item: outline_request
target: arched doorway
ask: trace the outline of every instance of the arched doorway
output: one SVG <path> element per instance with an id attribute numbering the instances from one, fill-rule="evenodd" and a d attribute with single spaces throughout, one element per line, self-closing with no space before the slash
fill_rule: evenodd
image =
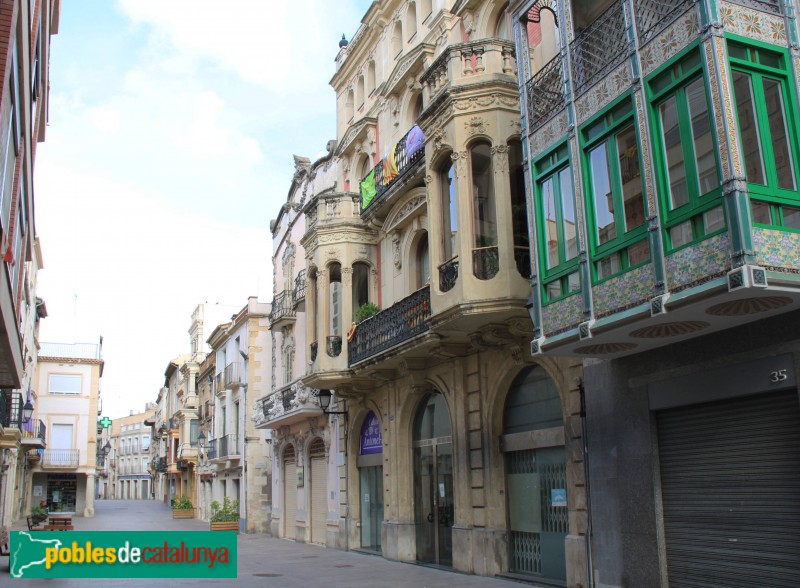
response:
<path id="1" fill-rule="evenodd" d="M 284 449 L 283 462 L 283 470 L 284 474 L 283 485 L 283 511 L 284 515 L 283 519 L 283 536 L 295 539 L 296 535 L 297 478 L 296 467 L 296 459 L 295 450 L 293 445 L 289 445 Z"/>
<path id="2" fill-rule="evenodd" d="M 309 446 L 309 455 L 311 486 L 311 542 L 325 545 L 326 541 L 327 513 L 327 461 L 324 441 L 317 437 Z"/>
<path id="3" fill-rule="evenodd" d="M 502 445 L 506 460 L 506 479 L 509 538 L 509 569 L 513 573 L 562 581 L 566 581 L 565 541 L 568 530 L 565 439 L 562 403 L 555 383 L 541 366 L 533 366 L 520 373 L 511 385 L 505 404 Z"/>
<path id="4" fill-rule="evenodd" d="M 361 549 L 381 553 L 381 534 L 383 519 L 383 450 L 382 437 L 380 423 L 376 414 L 370 411 L 367 415 L 361 428 L 359 451 L 357 465 L 359 469 L 360 497 Z"/>
<path id="5" fill-rule="evenodd" d="M 449 412 L 443 395 L 433 392 L 425 399 L 419 409 L 415 421 L 413 442 L 414 454 L 414 485 L 417 561 L 452 567 L 452 526 L 454 522 L 452 433 Z"/>

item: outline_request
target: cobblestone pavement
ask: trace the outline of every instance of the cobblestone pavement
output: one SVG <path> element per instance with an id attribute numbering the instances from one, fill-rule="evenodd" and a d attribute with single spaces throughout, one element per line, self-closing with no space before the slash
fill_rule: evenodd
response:
<path id="1" fill-rule="evenodd" d="M 298 543 L 262 535 L 243 535 L 238 537 L 238 576 L 237 580 L 167 579 L 82 579 L 13 580 L 8 577 L 9 558 L 0 558 L 0 586 L 66 588 L 92 586 L 156 587 L 161 586 L 232 586 L 270 588 L 313 588 L 317 586 L 328 588 L 447 588 L 454 587 L 519 588 L 522 584 L 503 579 L 467 575 L 424 566 L 388 561 L 382 557 Z M 160 502 L 104 500 L 96 502 L 96 516 L 92 518 L 74 517 L 75 530 L 208 530 L 208 524 L 194 519 L 172 519 L 171 510 Z M 13 526 L 15 530 L 27 529 L 24 519 Z"/>

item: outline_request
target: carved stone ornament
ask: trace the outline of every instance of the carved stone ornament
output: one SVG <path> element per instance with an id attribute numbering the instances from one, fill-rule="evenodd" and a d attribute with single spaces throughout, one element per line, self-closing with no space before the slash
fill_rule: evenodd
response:
<path id="1" fill-rule="evenodd" d="M 400 232 L 395 230 L 392 234 L 393 256 L 394 265 L 398 270 L 401 269 L 402 263 L 401 264 L 400 245 Z"/>
<path id="2" fill-rule="evenodd" d="M 341 274 L 342 284 L 345 288 L 351 284 L 352 274 L 352 268 L 344 267 L 346 268 L 341 268 Z"/>
<path id="3" fill-rule="evenodd" d="M 508 145 L 498 145 L 491 148 L 491 150 L 493 157 L 493 167 L 495 173 L 502 173 L 504 174 L 508 172 Z"/>
<path id="4" fill-rule="evenodd" d="M 487 123 L 483 117 L 474 116 L 464 123 L 466 132 L 468 136 L 472 136 L 476 134 L 487 134 Z"/>
<path id="5" fill-rule="evenodd" d="M 451 158 L 454 164 L 454 175 L 456 180 L 463 178 L 466 171 L 466 165 L 468 154 L 466 150 L 459 152 L 455 152 L 451 154 Z"/>

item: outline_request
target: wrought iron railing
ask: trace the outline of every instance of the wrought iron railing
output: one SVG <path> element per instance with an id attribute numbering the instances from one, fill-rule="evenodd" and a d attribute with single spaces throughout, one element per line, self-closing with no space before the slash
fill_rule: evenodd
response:
<path id="1" fill-rule="evenodd" d="M 564 91 L 563 60 L 560 54 L 549 62 L 526 82 L 527 96 L 527 107 L 529 124 L 531 131 L 536 130 L 563 109 L 566 104 Z"/>
<path id="2" fill-rule="evenodd" d="M 272 303 L 272 307 L 270 315 L 270 322 L 274 323 L 285 318 L 294 318 L 296 315 L 293 306 L 293 296 L 292 291 L 286 290 L 276 295 Z"/>
<path id="3" fill-rule="evenodd" d="M 778 15 L 783 14 L 782 2 L 779 0 L 729 0 L 731 3 L 755 9 L 760 11 Z"/>
<path id="4" fill-rule="evenodd" d="M 450 291 L 454 287 L 458 277 L 459 263 L 458 259 L 454 258 L 439 266 L 439 286 L 441 291 L 444 292 Z"/>
<path id="5" fill-rule="evenodd" d="M 310 344 L 310 357 L 312 362 L 316 360 L 318 352 L 318 343 L 319 342 L 315 341 Z"/>
<path id="6" fill-rule="evenodd" d="M 570 45 L 571 49 L 574 91 L 576 96 L 580 95 L 597 83 L 609 72 L 625 59 L 628 48 L 626 36 L 626 26 L 623 0 L 618 0 L 607 9 L 584 31 L 574 39 Z"/>
<path id="7" fill-rule="evenodd" d="M 515 246 L 514 251 L 515 261 L 517 269 L 521 276 L 529 280 L 532 275 L 530 250 L 529 247 L 523 246 Z"/>
<path id="8" fill-rule="evenodd" d="M 223 382 L 223 373 L 221 372 L 215 375 L 214 382 L 214 390 L 216 394 L 221 393 L 225 388 Z"/>
<path id="9" fill-rule="evenodd" d="M 338 335 L 328 336 L 326 350 L 329 357 L 337 357 L 340 355 L 342 348 L 342 337 Z"/>
<path id="10" fill-rule="evenodd" d="M 426 319 L 431 316 L 430 297 L 430 287 L 426 286 L 374 316 L 358 324 L 353 336 L 348 345 L 348 361 L 350 366 L 384 351 L 421 333 L 430 330 Z"/>
<path id="11" fill-rule="evenodd" d="M 642 46 L 651 40 L 674 21 L 690 7 L 695 4 L 695 0 L 634 0 L 634 7 L 639 45 Z"/>
<path id="12" fill-rule="evenodd" d="M 22 429 L 23 417 L 23 398 L 20 392 L 5 391 L 0 392 L 0 426 L 11 428 Z"/>
<path id="13" fill-rule="evenodd" d="M 497 246 L 475 248 L 472 253 L 473 257 L 473 272 L 476 277 L 481 280 L 487 280 L 492 278 L 499 272 L 499 255 Z"/>
<path id="14" fill-rule="evenodd" d="M 238 434 L 228 434 L 217 439 L 217 457 L 221 459 L 226 457 L 239 455 L 240 453 L 238 445 Z"/>
<path id="15" fill-rule="evenodd" d="M 43 451 L 42 466 L 61 467 L 77 467 L 79 464 L 80 449 L 46 449 Z"/>
<path id="16" fill-rule="evenodd" d="M 167 467 L 166 458 L 162 457 L 154 459 L 152 463 L 153 470 L 158 472 L 162 472 L 166 471 Z"/>
<path id="17" fill-rule="evenodd" d="M 230 363 L 225 367 L 224 374 L 225 387 L 239 386 L 242 382 L 243 374 L 242 362 L 235 361 Z"/>
<path id="18" fill-rule="evenodd" d="M 309 388 L 298 381 L 282 389 L 276 390 L 268 396 L 256 401 L 254 420 L 257 427 L 281 418 L 285 415 L 301 410 L 307 410 L 312 409 L 318 412 L 319 408 L 316 394 L 318 390 Z"/>
<path id="19" fill-rule="evenodd" d="M 208 446 L 205 452 L 206 458 L 210 460 L 212 459 L 216 459 L 217 455 L 217 439 L 212 439 L 208 441 Z"/>
<path id="20" fill-rule="evenodd" d="M 292 300 L 295 305 L 300 301 L 305 298 L 306 290 L 306 270 L 302 269 L 298 274 L 295 279 L 295 286 L 292 295 Z"/>
<path id="21" fill-rule="evenodd" d="M 363 186 L 365 181 L 373 173 L 375 195 L 365 203 L 362 190 L 362 202 L 361 207 L 362 213 L 379 201 L 387 190 L 410 170 L 418 160 L 424 157 L 424 148 L 420 145 L 409 154 L 407 142 L 412 133 L 421 133 L 420 128 L 414 125 L 398 142 L 387 157 L 381 160 L 361 181 L 360 185 Z M 393 158 L 393 162 L 389 162 L 389 158 Z"/>

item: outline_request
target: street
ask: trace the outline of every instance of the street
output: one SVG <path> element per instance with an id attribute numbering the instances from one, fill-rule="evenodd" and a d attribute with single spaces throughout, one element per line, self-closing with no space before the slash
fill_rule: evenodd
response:
<path id="1" fill-rule="evenodd" d="M 217 585 L 249 587 L 253 586 L 275 588 L 307 588 L 323 585 L 327 588 L 364 587 L 374 588 L 421 587 L 429 588 L 476 587 L 506 588 L 520 585 L 506 580 L 466 575 L 418 565 L 388 561 L 382 557 L 298 543 L 262 535 L 238 535 L 238 576 L 237 580 L 167 579 L 133 579 L 123 580 L 93 579 L 47 579 L 13 580 L 25 586 L 69 587 L 121 585 L 132 587 L 162 585 Z M 83 531 L 96 530 L 184 530 L 189 531 L 208 530 L 208 524 L 194 519 L 173 519 L 169 507 L 154 501 L 97 500 L 95 504 L 97 515 L 93 518 L 74 517 L 75 530 Z M 11 585 L 9 577 L 9 558 L 1 558 L 0 563 L 0 586 Z M 26 530 L 26 525 L 24 519 L 14 525 L 14 530 Z"/>

